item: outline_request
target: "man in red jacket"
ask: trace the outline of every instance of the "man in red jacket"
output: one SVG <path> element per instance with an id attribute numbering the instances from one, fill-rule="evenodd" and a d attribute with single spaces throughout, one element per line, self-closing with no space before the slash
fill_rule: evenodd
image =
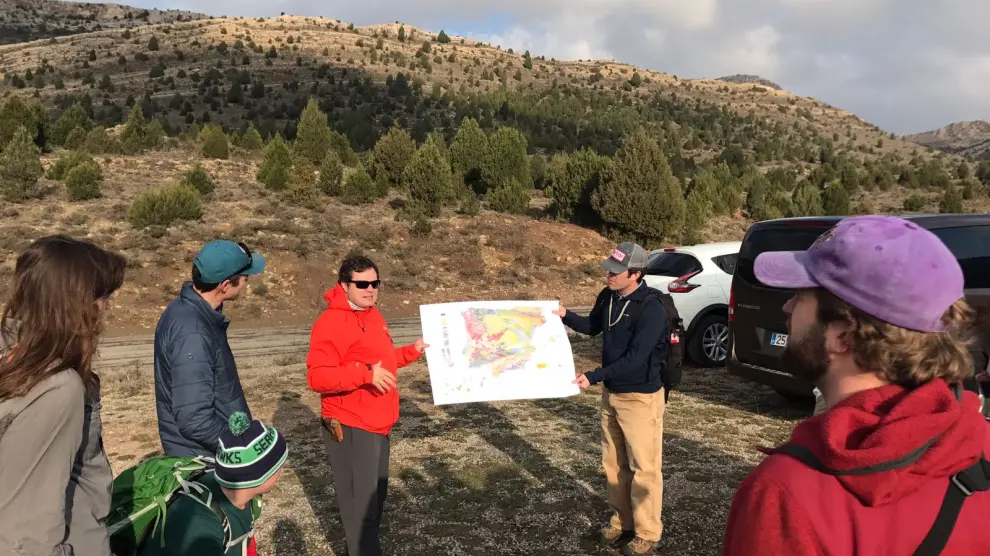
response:
<path id="1" fill-rule="evenodd" d="M 767 252 L 756 257 L 754 270 L 758 280 L 769 286 L 797 290 L 783 308 L 788 315 L 789 341 L 784 353 L 789 371 L 814 383 L 822 392 L 828 409 L 798 425 L 786 445 L 765 451 L 769 455 L 741 484 L 731 504 L 722 555 L 884 555 L 940 554 L 990 555 L 990 538 L 987 534 L 990 512 L 990 464 L 981 458 L 990 453 L 990 425 L 981 417 L 977 395 L 961 389 L 961 381 L 973 373 L 973 362 L 967 350 L 974 314 L 963 298 L 964 278 L 956 258 L 935 235 L 910 222 L 890 216 L 845 217 L 805 252 Z"/>
<path id="2" fill-rule="evenodd" d="M 344 259 L 338 274 L 338 283 L 324 295 L 329 305 L 313 325 L 307 362 L 309 387 L 321 395 L 323 435 L 334 477 L 339 510 L 350 556 L 381 556 L 379 530 L 386 497 L 389 471 L 390 430 L 398 419 L 399 401 L 396 385 L 396 371 L 418 359 L 427 346 L 420 337 L 414 344 L 395 349 L 385 320 L 375 306 L 380 288 L 380 277 L 376 264 L 362 255 Z"/>

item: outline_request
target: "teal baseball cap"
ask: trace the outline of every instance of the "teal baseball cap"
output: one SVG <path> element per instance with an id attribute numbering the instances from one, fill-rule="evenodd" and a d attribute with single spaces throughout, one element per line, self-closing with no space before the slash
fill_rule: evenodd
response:
<path id="1" fill-rule="evenodd" d="M 194 259 L 194 263 L 204 283 L 211 284 L 218 284 L 237 275 L 253 275 L 262 272 L 266 265 L 266 260 L 260 253 L 252 252 L 246 244 L 225 240 L 215 240 L 203 246 Z"/>

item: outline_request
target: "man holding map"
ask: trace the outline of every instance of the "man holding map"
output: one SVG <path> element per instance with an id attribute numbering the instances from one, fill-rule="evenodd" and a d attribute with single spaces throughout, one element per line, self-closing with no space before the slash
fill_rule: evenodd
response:
<path id="1" fill-rule="evenodd" d="M 577 377 L 574 382 L 582 388 L 602 382 L 602 437 L 603 459 L 608 487 L 607 499 L 615 513 L 609 523 L 595 534 L 596 540 L 603 545 L 620 548 L 626 556 L 646 554 L 652 551 L 660 540 L 662 530 L 661 513 L 663 486 L 661 470 L 663 414 L 665 405 L 661 372 L 669 341 L 666 311 L 660 301 L 651 295 L 643 279 L 648 256 L 643 247 L 630 241 L 616 247 L 602 263 L 608 274 L 608 286 L 601 291 L 589 316 L 582 317 L 560 306 L 556 312 L 566 326 L 580 333 L 593 336 L 603 334 L 602 366 Z"/>
<path id="2" fill-rule="evenodd" d="M 389 471 L 390 431 L 398 419 L 399 409 L 396 372 L 419 358 L 427 346 L 420 337 L 415 343 L 395 348 L 386 322 L 376 306 L 381 281 L 376 263 L 363 256 L 347 257 L 340 266 L 336 285 L 324 294 L 328 306 L 313 325 L 307 362 L 309 387 L 321 395 L 322 433 L 334 478 L 338 505 L 350 556 L 382 556 L 379 532 L 387 492 Z"/>

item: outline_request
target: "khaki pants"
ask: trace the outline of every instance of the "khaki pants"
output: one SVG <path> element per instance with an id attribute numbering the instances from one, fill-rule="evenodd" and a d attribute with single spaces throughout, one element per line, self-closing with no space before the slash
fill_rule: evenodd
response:
<path id="1" fill-rule="evenodd" d="M 663 415 L 665 407 L 663 388 L 654 394 L 636 393 L 611 393 L 603 387 L 602 404 L 602 438 L 603 460 L 607 482 L 607 500 L 615 512 L 609 524 L 625 531 L 635 531 L 637 536 L 650 541 L 659 541 L 662 533 L 661 511 L 662 507 L 663 479 L 661 470 L 662 458 Z"/>

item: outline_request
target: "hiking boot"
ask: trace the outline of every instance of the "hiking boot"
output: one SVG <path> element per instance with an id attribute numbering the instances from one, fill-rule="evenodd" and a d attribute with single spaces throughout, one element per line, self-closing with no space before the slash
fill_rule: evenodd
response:
<path id="1" fill-rule="evenodd" d="M 626 556 L 639 556 L 649 554 L 654 550 L 658 543 L 644 539 L 640 537 L 636 537 L 622 548 L 622 554 Z"/>
<path id="2" fill-rule="evenodd" d="M 611 525 L 607 525 L 593 534 L 593 539 L 604 547 L 620 548 L 634 538 L 636 532 L 632 531 L 624 531 Z"/>

